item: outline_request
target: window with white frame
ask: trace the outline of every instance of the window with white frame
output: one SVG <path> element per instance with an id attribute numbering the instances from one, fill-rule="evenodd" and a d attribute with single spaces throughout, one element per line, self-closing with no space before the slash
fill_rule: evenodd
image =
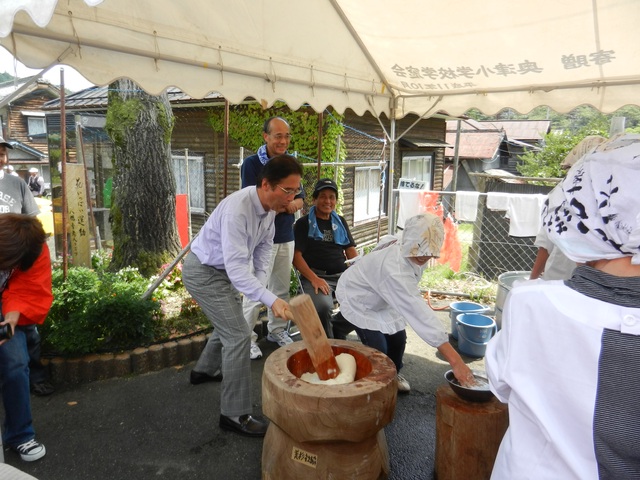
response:
<path id="1" fill-rule="evenodd" d="M 402 164 L 402 177 L 404 178 L 424 181 L 427 189 L 431 189 L 431 172 L 433 160 L 433 154 L 420 154 L 412 153 L 403 155 Z"/>
<path id="2" fill-rule="evenodd" d="M 357 222 L 375 218 L 379 215 L 380 205 L 380 183 L 381 167 L 370 166 L 372 167 L 358 167 L 355 169 L 354 190 L 354 221 Z"/>
<path id="3" fill-rule="evenodd" d="M 173 170 L 176 183 L 176 194 L 189 194 L 189 202 L 191 211 L 195 213 L 204 213 L 205 209 L 205 191 L 204 168 L 204 156 L 202 155 L 189 153 L 187 158 L 184 152 L 172 152 L 172 158 Z"/>
<path id="4" fill-rule="evenodd" d="M 46 134 L 46 123 L 44 115 L 37 112 L 29 112 L 24 114 L 27 116 L 28 135 L 33 136 Z"/>

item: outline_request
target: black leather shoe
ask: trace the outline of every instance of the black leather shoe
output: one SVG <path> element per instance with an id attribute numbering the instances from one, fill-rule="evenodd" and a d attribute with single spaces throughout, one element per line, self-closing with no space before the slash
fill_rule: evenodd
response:
<path id="1" fill-rule="evenodd" d="M 50 383 L 45 381 L 45 382 L 30 385 L 30 390 L 34 395 L 41 396 L 46 396 L 50 395 L 55 392 L 55 387 Z"/>
<path id="2" fill-rule="evenodd" d="M 196 385 L 208 382 L 218 382 L 222 381 L 223 377 L 221 373 L 219 373 L 213 376 L 202 372 L 198 372 L 193 369 L 190 374 L 190 384 Z"/>
<path id="3" fill-rule="evenodd" d="M 249 414 L 246 414 L 239 417 L 239 421 L 237 422 L 226 416 L 220 414 L 220 427 L 225 430 L 232 431 L 239 434 L 252 437 L 264 437 L 266 433 L 268 425 L 268 422 L 261 417 L 255 417 Z"/>

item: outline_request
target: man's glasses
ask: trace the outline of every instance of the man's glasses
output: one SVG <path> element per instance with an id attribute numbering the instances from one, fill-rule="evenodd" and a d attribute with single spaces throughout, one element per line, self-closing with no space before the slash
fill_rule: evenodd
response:
<path id="1" fill-rule="evenodd" d="M 288 140 L 290 141 L 292 137 L 292 135 L 290 134 L 278 134 L 274 135 L 270 134 L 268 135 L 270 136 L 277 141 Z"/>
<path id="2" fill-rule="evenodd" d="M 286 195 L 298 195 L 300 194 L 302 190 L 300 188 L 296 189 L 286 188 L 281 187 L 283 186 L 277 185 Z"/>

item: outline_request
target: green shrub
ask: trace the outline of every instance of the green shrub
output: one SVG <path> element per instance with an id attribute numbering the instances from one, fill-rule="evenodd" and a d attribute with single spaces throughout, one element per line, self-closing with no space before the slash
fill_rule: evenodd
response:
<path id="1" fill-rule="evenodd" d="M 289 294 L 291 298 L 292 298 L 300 293 L 301 289 L 300 280 L 298 274 L 294 268 L 292 268 L 290 274 L 290 279 Z"/>
<path id="2" fill-rule="evenodd" d="M 115 273 L 109 273 L 100 265 L 96 271 L 81 267 L 70 267 L 65 281 L 62 271 L 56 268 L 53 272 L 53 287 L 54 301 L 47 319 L 42 327 L 43 346 L 45 350 L 67 355 L 73 355 L 125 349 L 147 344 L 154 340 L 162 316 L 160 305 L 155 299 L 141 300 L 149 282 L 142 277 L 136 269 L 128 268 Z"/>

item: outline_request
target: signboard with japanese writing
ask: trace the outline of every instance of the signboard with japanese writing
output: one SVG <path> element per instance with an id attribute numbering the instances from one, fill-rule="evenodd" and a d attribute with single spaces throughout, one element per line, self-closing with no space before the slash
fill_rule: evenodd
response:
<path id="1" fill-rule="evenodd" d="M 423 190 L 427 189 L 425 181 L 404 178 L 400 178 L 398 185 L 398 189 L 412 189 Z"/>
<path id="2" fill-rule="evenodd" d="M 88 205 L 86 195 L 86 187 L 84 169 L 84 164 L 72 164 L 70 163 L 65 165 L 66 175 L 66 187 L 65 191 L 67 198 L 67 207 L 69 223 L 69 231 L 71 243 L 72 259 L 72 265 L 91 267 L 90 234 L 90 229 L 87 211 Z"/>

